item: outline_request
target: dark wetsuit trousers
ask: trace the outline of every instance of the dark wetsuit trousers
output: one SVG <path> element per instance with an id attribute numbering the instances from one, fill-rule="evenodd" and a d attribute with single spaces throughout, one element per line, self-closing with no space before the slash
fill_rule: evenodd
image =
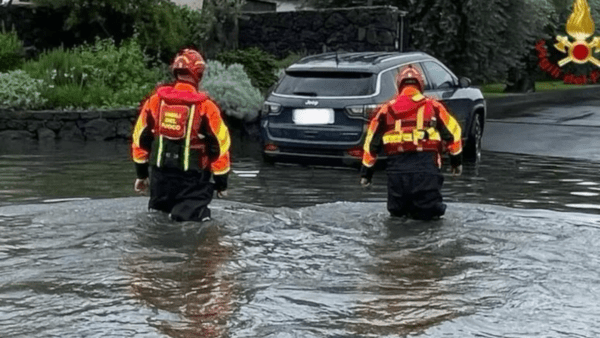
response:
<path id="1" fill-rule="evenodd" d="M 427 153 L 422 153 L 414 155 L 410 154 L 389 159 L 387 171 L 388 181 L 388 197 L 387 208 L 391 215 L 396 216 L 408 216 L 415 219 L 428 220 L 436 218 L 444 215 L 446 208 L 442 198 L 441 191 L 444 182 L 444 178 L 435 164 L 432 155 Z"/>
<path id="2" fill-rule="evenodd" d="M 150 195 L 149 208 L 166 212 L 171 214 L 171 218 L 176 221 L 201 221 L 210 216 L 210 210 L 208 206 L 213 197 L 214 188 L 214 184 L 210 182 L 211 173 L 207 171 L 199 172 L 192 171 L 186 172 L 174 169 L 165 169 L 152 167 L 150 178 Z"/>

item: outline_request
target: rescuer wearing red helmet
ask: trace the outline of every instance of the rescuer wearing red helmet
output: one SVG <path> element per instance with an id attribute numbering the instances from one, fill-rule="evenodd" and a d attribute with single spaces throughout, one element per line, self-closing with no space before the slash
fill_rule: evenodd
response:
<path id="1" fill-rule="evenodd" d="M 222 120 L 220 110 L 206 93 L 198 90 L 206 65 L 204 60 L 198 51 L 191 49 L 183 49 L 174 58 L 171 69 L 176 79 L 173 84 L 160 86 L 142 103 L 138 119 L 133 132 L 132 154 L 136 169 L 137 178 L 134 185 L 134 190 L 139 193 L 144 193 L 150 188 L 149 208 L 169 213 L 172 219 L 178 221 L 201 221 L 210 219 L 210 210 L 208 206 L 216 189 L 218 198 L 227 196 L 227 178 L 230 167 L 230 137 L 228 129 Z M 212 175 L 214 183 L 209 181 Z"/>
<path id="2" fill-rule="evenodd" d="M 440 172 L 443 152 L 448 151 L 453 175 L 457 176 L 462 173 L 462 155 L 461 128 L 457 121 L 448 112 L 442 103 L 434 99 L 425 97 L 422 93 L 425 87 L 425 82 L 420 70 L 411 65 L 402 68 L 396 76 L 398 95 L 381 106 L 370 122 L 366 136 L 361 171 L 361 186 L 370 186 L 377 154 L 381 146 L 387 158 L 388 194 L 387 209 L 394 216 L 407 216 L 417 219 L 429 220 L 442 216 L 445 212 L 446 206 L 442 200 L 441 190 L 444 178 Z"/>

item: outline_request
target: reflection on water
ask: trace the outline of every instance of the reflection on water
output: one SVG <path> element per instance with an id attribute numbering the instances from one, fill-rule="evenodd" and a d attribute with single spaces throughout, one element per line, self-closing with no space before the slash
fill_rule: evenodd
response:
<path id="1" fill-rule="evenodd" d="M 599 337 L 600 331 L 596 324 L 600 311 L 600 260 L 594 248 L 600 239 L 600 216 L 598 163 L 487 153 L 481 166 L 466 166 L 463 177 L 447 177 L 443 193 L 449 204 L 447 216 L 436 223 L 389 218 L 385 209 L 385 174 L 376 172 L 373 190 L 360 189 L 356 170 L 282 165 L 269 166 L 241 152 L 235 152 L 229 199 L 213 201 L 214 220 L 206 223 L 171 223 L 164 214 L 146 212 L 147 197 L 132 197 L 134 173 L 126 143 L 103 143 L 0 146 L 0 264 L 0 323 L 2 337 L 408 337 Z"/>
<path id="2" fill-rule="evenodd" d="M 352 321 L 354 331 L 363 336 L 369 334 L 391 336 L 395 334 L 407 334 L 421 331 L 426 328 L 459 316 L 469 314 L 470 310 L 453 295 L 456 291 L 451 289 L 445 280 L 451 280 L 469 268 L 468 264 L 461 262 L 460 257 L 468 253 L 468 249 L 460 242 L 453 239 L 440 240 L 439 236 L 442 231 L 441 226 L 450 226 L 451 221 L 429 223 L 400 220 L 388 218 L 383 220 L 384 228 L 387 236 L 369 246 L 373 264 L 366 269 L 372 277 L 362 288 L 364 293 L 371 296 L 357 304 L 356 311 L 361 314 L 359 319 Z M 372 328 L 363 324 L 379 322 L 377 332 L 372 332 Z"/>
<path id="3" fill-rule="evenodd" d="M 226 323 L 233 310 L 232 298 L 233 284 L 224 271 L 224 262 L 231 259 L 232 247 L 222 240 L 219 227 L 215 222 L 201 225 L 194 223 L 186 223 L 175 226 L 167 220 L 165 215 L 154 214 L 150 216 L 142 216 L 138 218 L 135 230 L 143 252 L 129 256 L 126 260 L 127 268 L 132 274 L 131 287 L 135 298 L 141 300 L 145 306 L 159 309 L 182 316 L 182 320 L 165 320 L 151 324 L 161 332 L 171 337 L 227 337 Z"/>

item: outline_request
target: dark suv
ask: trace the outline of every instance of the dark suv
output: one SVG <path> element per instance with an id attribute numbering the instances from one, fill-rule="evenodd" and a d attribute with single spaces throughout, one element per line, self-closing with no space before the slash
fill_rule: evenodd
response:
<path id="1" fill-rule="evenodd" d="M 359 52 L 355 53 L 328 53 L 305 57 L 286 69 L 285 74 L 265 101 L 261 114 L 261 133 L 263 141 L 263 157 L 267 162 L 306 159 L 341 159 L 345 162 L 355 162 L 361 158 L 363 144 L 368 122 L 378 105 L 390 99 L 396 94 L 395 76 L 401 66 L 412 64 L 422 70 L 426 81 L 425 95 L 442 100 L 462 126 L 465 158 L 478 161 L 481 155 L 481 141 L 486 115 L 486 104 L 480 89 L 470 87 L 469 78 L 458 78 L 442 63 L 430 55 L 420 52 L 401 53 L 397 52 Z"/>

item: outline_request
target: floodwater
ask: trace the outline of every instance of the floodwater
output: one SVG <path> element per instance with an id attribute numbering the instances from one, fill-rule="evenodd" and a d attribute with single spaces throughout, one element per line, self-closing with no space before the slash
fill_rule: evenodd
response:
<path id="1" fill-rule="evenodd" d="M 146 212 L 147 198 L 133 195 L 134 171 L 124 142 L 72 144 L 0 144 L 0 333 L 5 337 L 600 337 L 600 260 L 596 250 L 600 237 L 600 163 L 486 152 L 480 166 L 469 165 L 459 179 L 447 176 L 443 192 L 449 207 L 446 216 L 438 222 L 421 222 L 387 217 L 385 173 L 376 173 L 372 190 L 359 187 L 357 170 L 289 165 L 264 165 L 245 150 L 234 151 L 229 199 L 213 201 L 213 220 L 205 223 L 171 223 L 163 214 Z"/>

